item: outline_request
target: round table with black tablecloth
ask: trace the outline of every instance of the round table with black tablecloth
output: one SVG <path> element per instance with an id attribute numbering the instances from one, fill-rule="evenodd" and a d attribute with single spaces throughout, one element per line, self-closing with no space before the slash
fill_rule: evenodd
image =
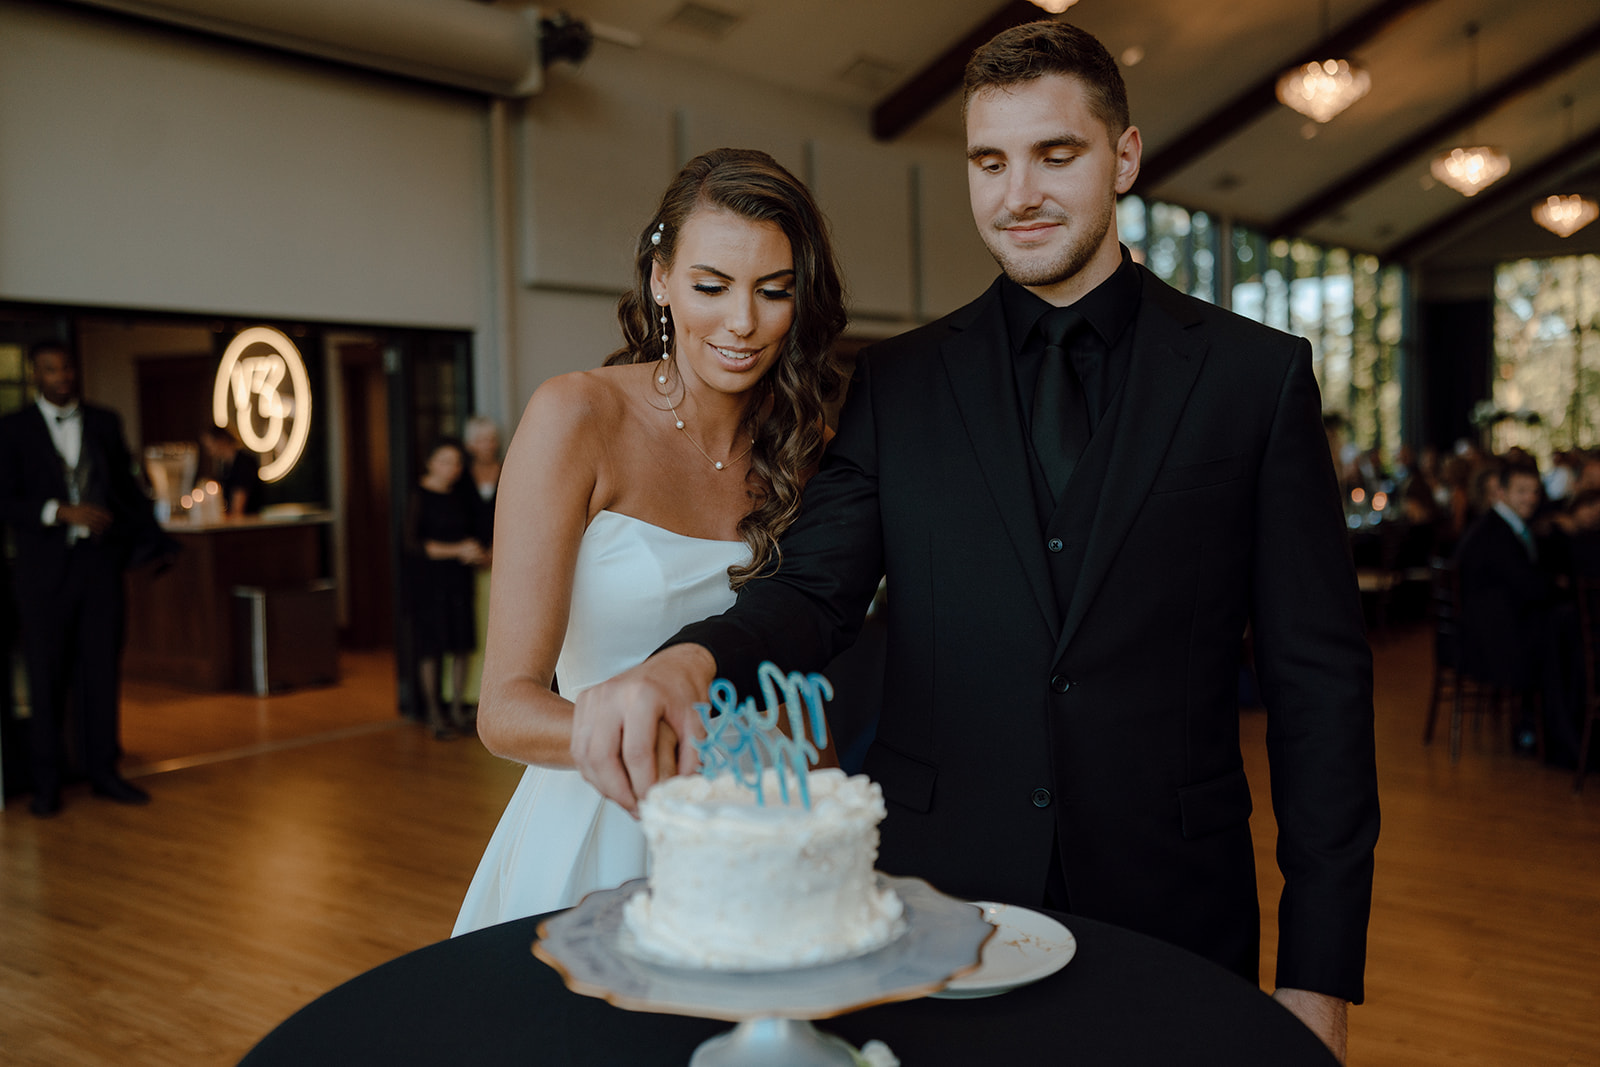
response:
<path id="1" fill-rule="evenodd" d="M 1055 914 L 1077 937 L 1077 954 L 1064 969 L 1037 983 L 999 996 L 966 1000 L 922 999 L 880 1006 L 818 1022 L 818 1027 L 858 1046 L 874 1038 L 885 1041 L 906 1067 L 1070 1064 L 1074 1067 L 1299 1067 L 1329 1067 L 1335 1060 L 1301 1023 L 1260 990 L 1203 958 L 1150 938 L 1079 916 Z M 573 1067 L 683 1067 L 701 1041 L 732 1028 L 727 1022 L 628 1011 L 567 990 L 555 971 L 531 955 L 540 916 L 502 924 L 419 949 L 351 980 L 309 1004 L 272 1031 L 243 1059 L 241 1067 L 383 1064 Z"/>

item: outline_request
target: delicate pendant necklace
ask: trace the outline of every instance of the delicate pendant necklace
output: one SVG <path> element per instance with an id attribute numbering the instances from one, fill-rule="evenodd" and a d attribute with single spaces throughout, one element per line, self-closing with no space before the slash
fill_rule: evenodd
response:
<path id="1" fill-rule="evenodd" d="M 711 463 L 716 470 L 721 471 L 728 465 L 737 463 L 750 453 L 754 444 L 754 440 L 752 436 L 750 446 L 742 453 L 725 464 L 712 458 L 687 431 L 684 421 L 676 413 L 675 406 L 668 396 L 669 409 L 675 421 L 676 426 L 707 461 Z"/>

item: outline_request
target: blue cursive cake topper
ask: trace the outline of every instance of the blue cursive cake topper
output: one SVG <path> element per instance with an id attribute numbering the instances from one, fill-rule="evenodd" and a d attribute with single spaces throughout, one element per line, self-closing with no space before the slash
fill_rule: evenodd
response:
<path id="1" fill-rule="evenodd" d="M 770 661 L 761 663 L 757 675 L 766 707 L 758 710 L 754 696 L 739 702 L 734 684 L 719 677 L 709 690 L 710 704 L 695 704 L 706 737 L 693 743 L 702 763 L 702 774 L 710 779 L 730 772 L 738 782 L 754 791 L 758 805 L 765 805 L 764 773 L 769 767 L 775 769 L 782 805 L 791 804 L 789 779 L 793 777 L 802 806 L 809 811 L 808 769 L 819 761 L 819 748 L 826 748 L 828 741 L 823 702 L 834 697 L 833 687 L 825 677 L 816 673 L 784 672 Z M 778 728 L 780 717 L 786 710 L 789 732 L 787 737 Z"/>

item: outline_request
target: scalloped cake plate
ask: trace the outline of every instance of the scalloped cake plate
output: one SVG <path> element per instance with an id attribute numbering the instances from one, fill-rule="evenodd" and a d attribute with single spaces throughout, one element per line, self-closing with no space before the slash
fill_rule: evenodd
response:
<path id="1" fill-rule="evenodd" d="M 936 998 L 965 999 L 998 995 L 1049 976 L 1064 967 L 1076 953 L 1076 941 L 1071 932 L 1058 921 L 1039 912 L 1017 906 L 984 901 L 973 901 L 973 905 L 981 909 L 986 919 L 997 928 L 995 935 L 984 944 L 980 966 L 976 971 L 951 981 L 941 990 L 930 995 Z"/>

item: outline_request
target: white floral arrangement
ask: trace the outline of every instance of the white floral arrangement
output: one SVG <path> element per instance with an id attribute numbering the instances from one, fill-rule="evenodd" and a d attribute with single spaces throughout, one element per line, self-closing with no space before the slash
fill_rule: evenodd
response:
<path id="1" fill-rule="evenodd" d="M 1540 414 L 1525 407 L 1512 410 L 1499 407 L 1492 399 L 1482 399 L 1474 406 L 1470 414 L 1470 422 L 1479 431 L 1502 421 L 1514 421 L 1527 425 L 1538 425 L 1542 420 Z"/>

